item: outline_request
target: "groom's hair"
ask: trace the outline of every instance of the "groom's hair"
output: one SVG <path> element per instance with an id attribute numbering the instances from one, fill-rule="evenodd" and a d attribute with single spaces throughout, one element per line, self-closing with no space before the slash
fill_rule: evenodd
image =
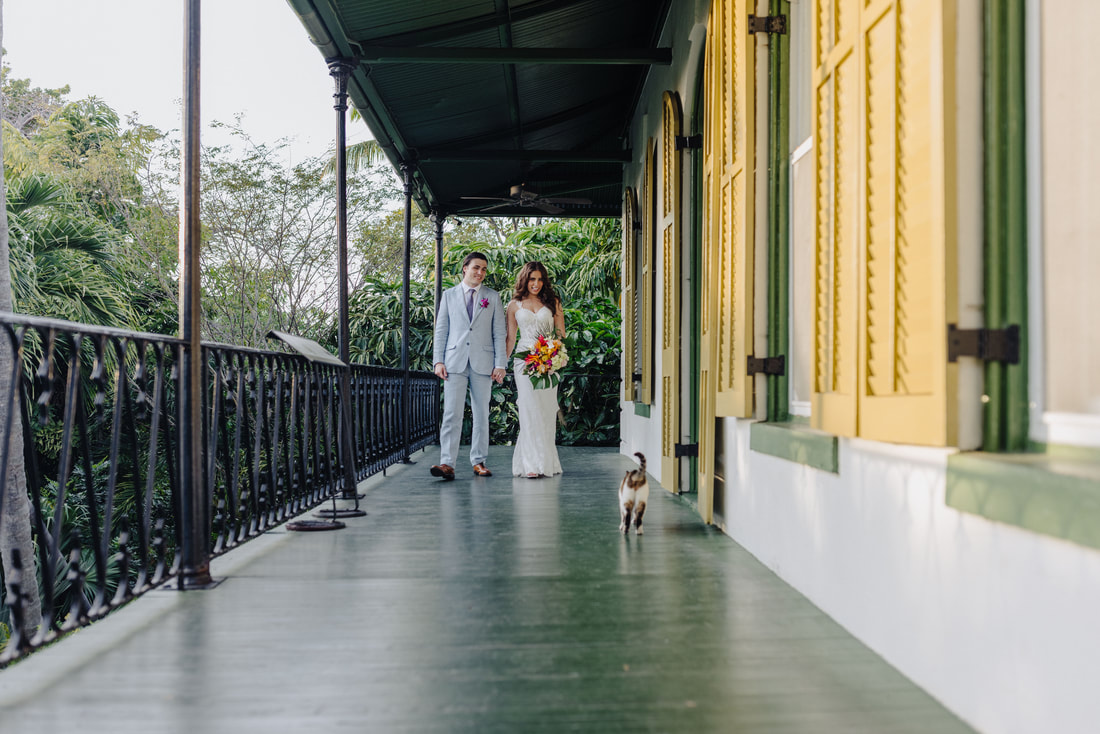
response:
<path id="1" fill-rule="evenodd" d="M 462 263 L 461 269 L 464 270 L 469 264 L 472 260 L 477 259 L 481 259 L 488 263 L 488 258 L 484 254 L 480 252 L 475 251 L 468 254 L 464 259 Z"/>

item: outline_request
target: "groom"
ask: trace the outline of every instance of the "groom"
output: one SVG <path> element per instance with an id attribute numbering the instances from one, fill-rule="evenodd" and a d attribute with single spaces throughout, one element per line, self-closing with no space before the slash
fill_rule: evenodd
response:
<path id="1" fill-rule="evenodd" d="M 431 475 L 448 480 L 454 480 L 454 463 L 458 452 L 467 388 L 470 392 L 473 424 L 470 458 L 475 475 L 488 477 L 492 474 L 485 465 L 489 443 L 489 412 L 491 393 L 491 380 L 502 384 L 506 371 L 506 331 L 505 316 L 499 293 L 481 284 L 487 273 L 487 257 L 479 252 L 470 252 L 462 262 L 462 282 L 443 293 L 436 318 L 433 355 L 434 371 L 444 382 L 444 405 L 440 435 L 441 456 L 439 464 L 431 467 Z"/>

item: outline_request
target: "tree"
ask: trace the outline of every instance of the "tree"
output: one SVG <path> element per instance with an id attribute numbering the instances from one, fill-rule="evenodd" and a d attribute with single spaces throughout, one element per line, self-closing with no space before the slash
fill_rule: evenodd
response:
<path id="1" fill-rule="evenodd" d="M 404 208 L 394 208 L 391 200 L 378 208 L 358 225 L 349 246 L 356 267 L 352 274 L 351 291 L 369 279 L 378 279 L 401 283 L 403 277 L 404 233 Z M 411 255 L 410 280 L 415 281 L 434 281 L 435 259 L 435 223 L 415 210 L 411 219 Z M 485 249 L 487 241 L 496 241 L 493 231 L 483 226 L 482 221 L 447 219 L 444 225 L 443 244 L 445 250 L 466 252 L 477 249 Z"/>
<path id="2" fill-rule="evenodd" d="M 22 585 L 24 617 L 24 625 L 28 633 L 37 629 L 41 622 L 41 603 L 33 569 L 34 559 L 31 529 L 31 512 L 27 491 L 22 430 L 17 430 L 22 421 L 17 418 L 8 441 L 8 461 L 3 493 L 0 499 L 0 558 L 3 568 L 8 570 L 4 592 L 5 604 L 12 606 L 11 572 L 16 566 L 13 556 L 17 553 L 21 556 L 25 573 Z M 15 357 L 8 338 L 0 338 L 0 426 L 6 425 L 10 417 L 9 409 L 19 404 L 13 399 L 12 390 L 16 387 L 9 381 Z M 0 223 L 0 310 L 11 311 L 13 307 L 8 225 L 6 219 Z M 3 0 L 0 0 L 0 46 L 3 38 Z M 0 202 L 6 202 L 5 182 L 0 176 Z M 0 138 L 0 158 L 3 158 L 3 142 Z M 0 117 L 2 117 L 4 100 L 0 99 Z"/>
<path id="3" fill-rule="evenodd" d="M 621 274 L 621 223 L 616 219 L 594 219 L 563 219 L 549 220 L 517 232 L 509 238 L 508 245 L 521 251 L 533 253 L 549 252 L 555 267 L 551 274 L 559 291 L 571 299 L 583 299 L 600 295 L 617 298 L 620 290 Z M 559 262 L 554 259 L 559 253 L 566 258 Z"/>
<path id="4" fill-rule="evenodd" d="M 22 134 L 29 135 L 45 122 L 52 114 L 64 104 L 64 97 L 71 90 L 68 85 L 55 89 L 47 89 L 32 87 L 29 79 L 12 78 L 10 66 L 4 63 L 0 68 L 0 98 L 3 110 L 2 119 L 10 124 Z"/>
<path id="5" fill-rule="evenodd" d="M 15 306 L 26 312 L 163 333 L 175 332 L 178 217 L 174 214 L 179 162 L 165 159 L 170 152 L 162 133 L 131 118 L 124 131 L 114 110 L 95 97 L 64 103 L 28 136 L 4 124 L 4 167 L 13 190 L 8 207 L 17 235 L 32 234 L 50 222 L 68 227 L 53 226 L 59 243 L 75 239 L 76 243 L 59 248 L 75 252 L 85 248 L 92 259 L 31 246 L 35 237 L 18 236 L 11 254 L 16 258 Z M 62 291 L 77 295 L 55 306 L 47 299 L 31 299 L 33 289 L 20 289 L 21 281 L 33 277 L 49 286 L 51 280 L 63 281 L 45 291 Z M 88 297 L 79 290 L 86 275 L 91 286 L 112 286 L 115 295 L 103 303 L 104 288 L 94 288 Z M 32 254 L 42 260 L 33 268 Z M 114 274 L 107 283 L 103 270 Z"/>
<path id="6" fill-rule="evenodd" d="M 621 245 L 620 224 L 614 219 L 553 219 L 520 222 L 514 231 L 508 232 L 502 242 L 483 241 L 481 250 L 488 256 L 490 266 L 489 285 L 505 294 L 511 293 L 516 275 L 525 262 L 536 260 L 546 265 L 556 289 L 564 299 L 589 299 L 604 296 L 617 298 L 620 289 Z M 444 273 L 455 273 L 467 251 L 451 247 L 445 251 Z"/>
<path id="7" fill-rule="evenodd" d="M 94 98 L 65 103 L 63 88 L 45 96 L 51 103 L 41 107 L 32 124 L 17 126 L 4 116 L 0 152 L 5 168 L 3 240 L 0 255 L 0 309 L 97 324 L 165 332 L 148 324 L 167 324 L 172 333 L 175 317 L 161 319 L 167 303 L 175 311 L 174 274 L 158 289 L 153 274 L 175 272 L 176 218 L 156 199 L 148 204 L 140 174 L 149 174 L 155 145 L 164 140 L 160 132 L 132 121 L 129 130 L 121 130 L 118 116 L 109 106 Z M 18 417 L 8 446 L 9 462 L 0 514 L 0 549 L 7 581 L 14 580 L 12 553 L 19 549 L 23 563 L 24 623 L 28 633 L 40 625 L 41 619 L 23 450 L 46 455 L 57 440 L 51 429 L 36 431 L 33 447 L 25 447 Z M 0 336 L 0 410 L 7 411 L 13 358 L 8 338 Z M 29 81 L 2 87 L 4 101 L 13 98 L 12 91 L 31 91 Z M 163 171 L 145 180 L 164 183 Z M 0 411 L 0 425 L 8 417 Z"/>
<path id="8" fill-rule="evenodd" d="M 292 166 L 283 159 L 284 144 L 255 144 L 238 125 L 231 128 L 243 145 L 243 152 L 225 147 L 205 149 L 203 172 L 203 291 L 205 335 L 217 341 L 256 347 L 270 346 L 266 334 L 275 328 L 316 338 L 326 332 L 336 305 L 336 200 L 334 183 L 323 176 L 324 160 L 311 158 Z M 359 185 L 349 187 L 349 230 L 366 212 Z"/>

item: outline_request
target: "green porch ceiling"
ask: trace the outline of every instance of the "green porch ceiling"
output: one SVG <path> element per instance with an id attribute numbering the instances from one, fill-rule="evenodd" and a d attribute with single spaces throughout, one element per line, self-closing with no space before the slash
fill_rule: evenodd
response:
<path id="1" fill-rule="evenodd" d="M 474 216 L 493 205 L 492 216 L 545 216 L 547 212 L 517 203 L 463 197 L 509 197 L 517 185 L 544 197 L 562 197 L 575 200 L 556 204 L 558 217 L 618 217 L 621 211 L 623 166 L 633 155 L 629 129 L 649 68 L 672 62 L 673 49 L 657 46 L 671 0 L 417 0 L 287 0 L 319 52 L 319 65 L 341 59 L 352 63 L 348 94 L 395 169 L 411 166 L 413 197 L 423 213 Z"/>

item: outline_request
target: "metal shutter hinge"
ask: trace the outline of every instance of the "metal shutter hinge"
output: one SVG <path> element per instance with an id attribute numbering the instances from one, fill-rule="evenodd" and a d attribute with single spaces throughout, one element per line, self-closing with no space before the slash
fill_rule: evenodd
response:
<path id="1" fill-rule="evenodd" d="M 702 149 L 703 137 L 701 133 L 693 136 L 676 136 L 676 142 L 675 144 L 676 150 L 691 149 Z"/>
<path id="2" fill-rule="evenodd" d="M 698 443 L 685 444 L 677 443 L 674 446 L 674 458 L 691 457 L 698 457 Z"/>
<path id="3" fill-rule="evenodd" d="M 948 350 L 948 361 L 954 363 L 961 357 L 973 357 L 986 361 L 1004 362 L 1010 364 L 1017 364 L 1019 360 L 1020 338 L 1018 325 L 1010 325 L 1002 329 L 958 329 L 955 324 L 948 324 L 947 342 Z"/>
<path id="4" fill-rule="evenodd" d="M 756 358 L 751 355 L 747 357 L 747 374 L 751 376 L 760 373 L 768 375 L 785 375 L 785 355 L 780 355 L 772 357 L 760 358 Z"/>
<path id="5" fill-rule="evenodd" d="M 785 35 L 787 32 L 787 19 L 785 15 L 765 16 L 750 15 L 748 17 L 749 34 L 761 33 L 778 34 Z"/>

